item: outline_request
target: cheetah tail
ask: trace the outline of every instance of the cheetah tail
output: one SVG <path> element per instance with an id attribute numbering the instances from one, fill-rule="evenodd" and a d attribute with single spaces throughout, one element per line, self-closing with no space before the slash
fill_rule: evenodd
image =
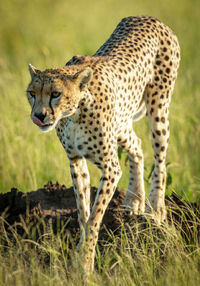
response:
<path id="1" fill-rule="evenodd" d="M 138 110 L 137 111 L 133 116 L 133 122 L 134 122 L 138 121 L 146 115 L 146 105 L 144 100 L 141 105 L 140 105 Z"/>

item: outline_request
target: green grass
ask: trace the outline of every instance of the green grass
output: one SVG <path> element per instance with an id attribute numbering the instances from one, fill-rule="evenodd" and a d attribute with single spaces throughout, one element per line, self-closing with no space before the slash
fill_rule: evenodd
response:
<path id="1" fill-rule="evenodd" d="M 194 286 L 199 285 L 200 281 L 199 269 L 200 261 L 200 250 L 197 237 L 187 242 L 181 235 L 181 229 L 174 225 L 157 228 L 149 223 L 145 229 L 141 223 L 134 223 L 134 226 L 121 225 L 120 235 L 117 236 L 110 233 L 109 238 L 98 247 L 96 253 L 96 265 L 94 273 L 89 277 L 87 285 L 131 286 L 134 285 L 148 286 L 167 285 Z M 59 234 L 54 234 L 51 225 L 45 229 L 44 234 L 39 236 L 37 242 L 34 238 L 34 232 L 29 232 L 28 223 L 24 222 L 19 223 L 26 231 L 26 238 L 21 237 L 17 232 L 15 228 L 10 228 L 10 235 L 6 232 L 1 218 L 0 223 L 0 285 L 17 285 L 21 286 L 38 285 L 85 285 L 82 274 L 76 263 L 75 248 L 73 241 L 67 234 L 65 229 L 66 225 L 60 228 Z M 197 232 L 197 226 L 200 222 L 199 219 L 194 227 L 193 232 Z"/>
<path id="2" fill-rule="evenodd" d="M 198 26 L 200 15 L 200 4 L 198 0 L 156 0 L 152 1 L 120 0 L 85 1 L 47 0 L 10 0 L 0 2 L 0 113 L 0 192 L 7 192 L 14 186 L 25 192 L 42 186 L 50 180 L 60 182 L 70 187 L 71 181 L 68 163 L 65 153 L 54 132 L 46 134 L 41 133 L 30 121 L 30 109 L 25 96 L 25 90 L 30 79 L 28 72 L 28 62 L 42 69 L 49 67 L 61 67 L 68 59 L 77 54 L 87 54 L 92 55 L 107 38 L 121 19 L 126 16 L 145 14 L 155 16 L 172 28 L 179 38 L 182 58 L 179 73 L 172 100 L 170 112 L 170 123 L 171 134 L 167 160 L 170 164 L 168 170 L 172 177 L 172 183 L 167 191 L 175 191 L 185 198 L 195 201 L 200 199 L 200 162 L 199 158 L 200 134 L 200 102 L 199 98 L 200 90 L 199 75 L 200 59 L 199 55 L 200 37 Z M 157 256 L 139 255 L 135 263 L 125 251 L 120 256 L 113 252 L 119 262 L 118 266 L 113 268 L 111 279 L 108 271 L 103 274 L 99 273 L 94 276 L 91 285 L 103 285 L 105 276 L 105 285 L 172 285 L 174 280 L 178 281 L 176 285 L 198 285 L 199 248 L 189 255 L 183 250 L 183 243 L 176 237 L 174 243 L 178 248 L 174 257 L 174 245 L 169 241 L 169 258 L 163 270 L 156 260 Z M 20 240 L 17 248 L 10 244 L 6 257 L 0 252 L 1 265 L 0 270 L 0 285 L 5 281 L 4 285 L 64 285 L 65 273 L 65 258 L 57 254 L 52 259 L 50 267 L 40 264 L 35 257 L 35 252 L 27 244 Z M 142 139 L 145 158 L 145 177 L 146 181 L 153 162 L 153 157 L 148 121 L 144 119 L 134 126 L 137 135 Z M 123 153 L 121 161 L 123 176 L 119 183 L 120 188 L 126 189 L 128 181 L 128 169 L 125 165 L 126 155 Z M 98 185 L 100 174 L 98 170 L 89 164 L 92 185 Z M 124 272 L 127 282 L 122 282 Z M 55 249 L 54 241 L 49 247 Z M 26 260 L 27 253 L 30 253 L 29 261 Z M 149 182 L 145 184 L 148 193 Z M 164 274 L 157 277 L 157 271 Z M 135 269 L 141 269 L 136 274 Z"/>

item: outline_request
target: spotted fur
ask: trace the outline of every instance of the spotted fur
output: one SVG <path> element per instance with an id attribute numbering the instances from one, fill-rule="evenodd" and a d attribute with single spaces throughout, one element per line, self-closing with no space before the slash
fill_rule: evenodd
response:
<path id="1" fill-rule="evenodd" d="M 130 167 L 129 183 L 124 205 L 136 214 L 143 213 L 145 209 L 145 195 L 143 177 L 143 154 L 140 141 L 132 129 L 132 122 L 147 114 L 151 128 L 155 162 L 155 167 L 153 172 L 149 198 L 149 204 L 146 209 L 159 223 L 166 219 L 166 211 L 164 201 L 166 174 L 165 161 L 169 137 L 169 106 L 179 64 L 180 52 L 177 38 L 169 28 L 155 18 L 144 16 L 126 18 L 121 21 L 111 36 L 99 50 L 92 56 L 74 56 L 63 68 L 55 69 L 49 69 L 42 72 L 30 65 L 32 80 L 28 88 L 28 98 L 32 108 L 31 119 L 44 131 L 48 131 L 56 127 L 57 134 L 69 158 L 71 173 L 77 205 L 79 222 L 81 230 L 81 237 L 79 245 L 84 271 L 89 272 L 93 269 L 96 243 L 101 222 L 105 211 L 113 195 L 121 175 L 117 149 L 119 145 L 128 152 Z M 86 159 L 90 160 L 103 172 L 94 204 L 90 211 L 90 179 L 86 163 Z"/>

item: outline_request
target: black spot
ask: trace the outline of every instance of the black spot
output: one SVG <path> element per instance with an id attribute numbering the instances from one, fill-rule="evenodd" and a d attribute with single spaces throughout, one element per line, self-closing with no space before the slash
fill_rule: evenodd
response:
<path id="1" fill-rule="evenodd" d="M 82 151 L 83 147 L 82 145 L 78 145 L 77 147 L 80 151 L 81 149 Z"/>
<path id="2" fill-rule="evenodd" d="M 100 195 L 102 195 L 104 193 L 103 189 L 100 189 L 99 194 Z"/>
<path id="3" fill-rule="evenodd" d="M 161 122 L 164 123 L 165 123 L 165 118 L 163 117 L 161 117 Z"/>
<path id="4" fill-rule="evenodd" d="M 111 181 L 113 184 L 115 180 L 114 179 L 113 177 Z"/>
<path id="5" fill-rule="evenodd" d="M 91 157 L 90 154 L 86 154 L 83 156 L 87 159 L 89 159 Z"/>
<path id="6" fill-rule="evenodd" d="M 156 62 L 157 65 L 161 65 L 161 61 L 159 60 L 157 61 Z"/>
<path id="7" fill-rule="evenodd" d="M 151 114 L 155 111 L 153 110 L 155 109 L 151 108 L 150 113 Z"/>
<path id="8" fill-rule="evenodd" d="M 80 175 L 84 178 L 87 178 L 88 174 L 87 176 L 87 173 L 83 173 Z"/>
<path id="9" fill-rule="evenodd" d="M 107 181 L 108 179 L 108 178 L 104 176 L 102 177 L 101 178 L 102 181 Z"/>
<path id="10" fill-rule="evenodd" d="M 73 174 L 72 175 L 72 176 L 74 179 L 77 178 L 77 174 L 75 173 Z"/>
<path id="11" fill-rule="evenodd" d="M 169 56 L 165 56 L 164 58 L 167 62 L 169 60 Z"/>
<path id="12" fill-rule="evenodd" d="M 161 134 L 160 130 L 156 130 L 156 134 L 160 136 Z"/>

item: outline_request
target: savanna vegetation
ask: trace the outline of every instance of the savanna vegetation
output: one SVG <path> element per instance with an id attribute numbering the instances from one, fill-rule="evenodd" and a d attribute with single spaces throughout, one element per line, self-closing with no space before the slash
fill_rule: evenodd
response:
<path id="1" fill-rule="evenodd" d="M 168 164 L 168 182 L 167 193 L 175 192 L 185 199 L 192 201 L 200 201 L 200 88 L 199 75 L 200 59 L 199 55 L 200 35 L 198 26 L 200 17 L 200 0 L 152 0 L 104 0 L 100 1 L 36 0 L 29 1 L 21 0 L 0 1 L 0 148 L 0 192 L 7 192 L 14 186 L 25 192 L 36 189 L 44 185 L 48 180 L 71 186 L 71 181 L 68 161 L 64 151 L 54 132 L 42 134 L 37 127 L 30 121 L 30 109 L 25 94 L 26 88 L 30 78 L 28 71 L 28 62 L 41 69 L 62 66 L 75 54 L 92 55 L 109 36 L 122 17 L 144 14 L 155 16 L 173 29 L 179 39 L 181 50 L 181 63 L 170 109 L 170 130 L 171 134 L 167 160 Z M 176 228 L 161 229 L 162 235 L 158 238 L 153 233 L 143 240 L 139 249 L 135 247 L 133 241 L 128 242 L 125 235 L 122 235 L 121 251 L 116 250 L 115 240 L 102 254 L 97 251 L 97 270 L 91 278 L 90 285 L 200 285 L 200 251 L 197 239 L 188 246 Z M 66 277 L 69 271 L 65 251 L 67 246 L 63 242 L 62 234 L 55 236 L 50 229 L 40 246 L 31 240 L 25 241 L 16 234 L 16 243 L 9 239 L 4 231 L 0 235 L 0 285 L 67 285 L 81 285 L 79 274 L 74 273 Z M 146 193 L 148 194 L 153 157 L 148 121 L 144 119 L 134 124 L 134 129 L 142 141 L 145 159 L 145 179 Z M 125 190 L 128 182 L 128 169 L 126 165 L 126 154 L 122 153 L 120 160 L 123 172 L 119 187 Z M 95 167 L 89 164 L 92 185 L 97 185 L 101 174 Z M 47 252 L 51 261 L 47 264 L 42 257 Z M 135 259 L 129 253 L 134 247 Z M 160 252 L 161 247 L 165 252 L 164 259 Z M 7 248 L 6 252 L 4 246 L 6 242 Z"/>

